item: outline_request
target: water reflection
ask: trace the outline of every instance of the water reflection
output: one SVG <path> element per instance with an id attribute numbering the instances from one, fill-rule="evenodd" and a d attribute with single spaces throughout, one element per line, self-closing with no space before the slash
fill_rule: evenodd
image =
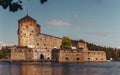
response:
<path id="1" fill-rule="evenodd" d="M 44 66 L 40 65 L 42 66 L 36 65 L 31 65 L 27 64 L 29 65 L 22 65 L 21 68 L 21 75 L 52 75 L 52 69 L 49 67 Z"/>
<path id="2" fill-rule="evenodd" d="M 19 64 L 18 64 L 14 63 L 16 64 L 10 64 L 9 67 L 10 65 L 9 71 L 10 69 L 10 74 L 8 75 L 21 75 L 21 68 L 20 70 L 21 65 Z"/>
<path id="3" fill-rule="evenodd" d="M 8 64 L 1 63 L 0 68 L 0 75 L 10 75 L 10 71 L 9 68 L 10 70 L 10 65 Z"/>
<path id="4" fill-rule="evenodd" d="M 3 62 L 1 63 L 0 61 L 0 75 L 119 75 L 120 69 L 120 64 L 115 62 L 113 63 L 78 63 L 80 64 L 76 63 L 68 64 L 52 63 L 9 63 Z"/>

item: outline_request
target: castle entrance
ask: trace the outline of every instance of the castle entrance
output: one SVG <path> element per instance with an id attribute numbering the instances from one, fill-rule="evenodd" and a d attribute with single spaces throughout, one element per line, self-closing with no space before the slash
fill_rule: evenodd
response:
<path id="1" fill-rule="evenodd" d="M 44 60 L 44 55 L 42 54 L 40 54 L 40 60 Z"/>

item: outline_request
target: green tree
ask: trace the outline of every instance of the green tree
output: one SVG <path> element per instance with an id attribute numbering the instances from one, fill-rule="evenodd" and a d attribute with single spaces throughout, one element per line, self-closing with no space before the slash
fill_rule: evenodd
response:
<path id="1" fill-rule="evenodd" d="M 0 51 L 0 59 L 4 58 L 8 58 L 10 53 L 10 51 L 8 47 L 2 47 Z"/>
<path id="2" fill-rule="evenodd" d="M 69 37 L 65 36 L 62 38 L 61 50 L 62 49 L 71 49 L 71 39 Z"/>
<path id="3" fill-rule="evenodd" d="M 20 10 L 18 9 L 22 10 L 23 9 L 22 6 L 22 0 L 19 0 L 15 2 L 16 1 L 10 0 L 0 0 L 0 6 L 4 7 L 2 8 L 5 9 L 9 8 L 9 12 L 10 11 L 14 12 Z M 40 0 L 40 3 L 43 4 L 48 1 L 46 0 Z"/>

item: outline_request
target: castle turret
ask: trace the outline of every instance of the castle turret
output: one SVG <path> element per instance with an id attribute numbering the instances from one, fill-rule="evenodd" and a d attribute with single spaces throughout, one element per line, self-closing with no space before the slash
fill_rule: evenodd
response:
<path id="1" fill-rule="evenodd" d="M 88 51 L 87 45 L 85 41 L 84 40 L 80 40 L 78 43 L 78 47 L 79 49 L 84 51 Z"/>
<path id="2" fill-rule="evenodd" d="M 24 17 L 18 21 L 18 45 L 21 46 L 27 46 L 33 48 L 35 47 L 34 44 L 35 46 L 34 42 L 35 44 L 34 39 L 40 32 L 40 25 L 37 24 L 35 19 L 34 19 L 27 15 L 27 16 Z"/>

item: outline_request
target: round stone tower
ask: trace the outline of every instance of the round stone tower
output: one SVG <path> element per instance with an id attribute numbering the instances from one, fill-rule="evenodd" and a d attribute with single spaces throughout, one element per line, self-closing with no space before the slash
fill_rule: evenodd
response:
<path id="1" fill-rule="evenodd" d="M 27 46 L 31 48 L 34 48 L 35 47 L 35 43 L 34 40 L 35 42 L 35 37 L 39 35 L 40 31 L 40 25 L 37 24 L 35 19 L 31 18 L 30 16 L 26 15 L 26 16 L 19 20 L 18 23 L 18 45 L 21 46 Z"/>

